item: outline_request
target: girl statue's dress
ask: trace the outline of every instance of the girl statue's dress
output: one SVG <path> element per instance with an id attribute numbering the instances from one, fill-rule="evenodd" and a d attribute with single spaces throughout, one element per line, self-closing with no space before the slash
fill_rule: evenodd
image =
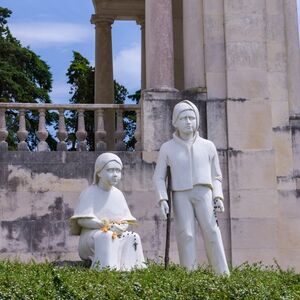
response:
<path id="1" fill-rule="evenodd" d="M 107 173 L 111 173 L 121 171 L 122 163 L 119 157 L 111 153 L 103 153 L 97 159 L 95 165 L 94 180 L 93 184 L 83 191 L 80 196 L 78 204 L 71 219 L 71 234 L 80 235 L 79 244 L 79 254 L 82 259 L 92 261 L 92 268 L 102 269 L 107 267 L 118 270 L 130 270 L 134 268 L 145 268 L 143 252 L 140 238 L 138 234 L 130 231 L 126 231 L 128 225 L 136 223 L 136 219 L 132 215 L 122 192 L 109 182 L 105 187 L 102 183 Z M 118 181 L 115 177 L 113 180 Z"/>

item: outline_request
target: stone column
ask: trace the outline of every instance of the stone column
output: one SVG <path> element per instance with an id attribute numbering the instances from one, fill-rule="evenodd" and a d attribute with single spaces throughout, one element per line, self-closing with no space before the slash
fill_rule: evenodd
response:
<path id="1" fill-rule="evenodd" d="M 174 61 L 173 38 L 172 4 L 172 0 L 145 0 L 146 41 L 146 47 L 147 51 L 146 56 L 146 88 L 149 89 L 153 88 L 158 89 L 166 88 L 167 89 L 174 88 Z"/>
<path id="2" fill-rule="evenodd" d="M 207 96 L 209 100 L 214 99 L 224 99 L 227 97 L 226 78 L 226 58 L 225 43 L 224 20 L 224 0 L 220 1 L 203 0 L 204 24 L 204 34 L 205 68 L 206 78 Z"/>
<path id="3" fill-rule="evenodd" d="M 183 1 L 183 38 L 184 60 L 184 85 L 185 89 L 196 88 L 201 87 L 205 87 L 205 80 L 204 57 L 204 42 L 203 19 L 203 4 L 202 0 L 189 0 L 187 1 Z"/>
<path id="4" fill-rule="evenodd" d="M 141 90 L 145 89 L 146 87 L 146 65 L 145 46 L 145 22 L 144 18 L 138 18 L 137 20 L 137 24 L 140 25 L 141 29 Z"/>
<path id="5" fill-rule="evenodd" d="M 95 33 L 96 44 L 95 55 L 95 103 L 113 103 L 114 101 L 113 65 L 112 50 L 112 45 L 111 26 L 114 20 L 112 18 L 104 17 L 98 17 L 97 15 L 93 15 L 91 20 L 95 25 L 96 32 Z M 104 123 L 107 134 L 108 139 L 107 142 L 107 146 L 108 150 L 114 150 L 114 142 L 113 138 L 115 129 L 115 123 L 114 121 L 115 117 L 114 112 L 105 110 Z M 97 124 L 95 124 L 95 128 L 97 128 Z"/>
<path id="6" fill-rule="evenodd" d="M 300 113 L 300 102 L 299 98 L 300 88 L 299 84 L 300 80 L 300 62 L 299 41 L 298 28 L 297 9 L 297 5 L 296 0 L 287 0 L 282 3 L 284 3 L 285 25 L 286 41 L 287 55 L 288 87 L 289 93 L 288 91 L 290 115 L 295 115 Z"/>
<path id="7" fill-rule="evenodd" d="M 280 222 L 278 201 L 275 151 L 273 142 L 271 92 L 268 84 L 270 73 L 274 71 L 273 66 L 268 63 L 267 41 L 271 30 L 267 30 L 267 13 L 268 5 L 277 3 L 281 1 L 263 1 L 259 0 L 247 1 L 238 1 L 224 0 L 224 15 L 226 51 L 226 71 L 227 99 L 226 103 L 228 147 L 227 153 L 228 157 L 228 167 L 227 172 L 229 180 L 228 186 L 230 198 L 230 204 L 229 209 L 230 213 L 232 264 L 237 265 L 246 261 L 253 263 L 258 258 L 265 264 L 271 264 L 274 258 L 279 259 L 279 229 Z M 275 17 L 272 29 L 278 30 L 279 20 Z"/>

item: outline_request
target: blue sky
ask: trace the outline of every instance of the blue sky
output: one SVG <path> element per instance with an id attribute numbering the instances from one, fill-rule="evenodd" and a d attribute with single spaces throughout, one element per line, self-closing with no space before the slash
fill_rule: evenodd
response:
<path id="1" fill-rule="evenodd" d="M 69 92 L 70 87 L 67 83 L 67 78 L 65 74 L 72 58 L 72 51 L 74 50 L 79 52 L 84 56 L 94 65 L 94 49 L 95 45 L 94 36 L 94 26 L 90 22 L 90 18 L 94 11 L 92 0 L 43 0 L 1 0 L 1 6 L 9 8 L 13 12 L 8 24 L 14 36 L 20 40 L 23 46 L 28 46 L 44 60 L 50 66 L 53 77 L 53 90 L 51 94 L 52 101 L 55 103 L 67 103 L 70 97 Z M 114 69 L 114 76 L 117 81 L 127 87 L 130 92 L 133 92 L 140 88 L 140 28 L 135 22 L 121 21 L 113 23 L 113 47 Z"/>
<path id="2" fill-rule="evenodd" d="M 94 36 L 94 25 L 90 24 L 90 18 L 94 11 L 92 0 L 1 0 L 1 6 L 11 9 L 13 13 L 9 21 L 9 26 L 12 32 L 21 42 L 23 46 L 28 46 L 39 55 L 50 66 L 53 77 L 53 90 L 51 94 L 52 101 L 56 103 L 67 103 L 70 97 L 69 92 L 70 87 L 67 83 L 67 79 L 65 74 L 72 58 L 72 51 L 74 50 L 79 52 L 84 56 L 94 65 L 94 49 L 95 45 Z M 125 86 L 132 93 L 140 88 L 140 27 L 134 22 L 119 21 L 114 23 L 112 28 L 114 69 L 114 76 L 117 81 Z M 300 0 L 297 0 L 299 9 Z"/>

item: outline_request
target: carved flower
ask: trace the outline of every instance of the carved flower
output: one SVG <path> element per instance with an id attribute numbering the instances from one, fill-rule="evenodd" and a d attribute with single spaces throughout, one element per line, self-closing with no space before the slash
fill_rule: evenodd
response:
<path id="1" fill-rule="evenodd" d="M 108 226 L 104 226 L 100 228 L 101 231 L 106 233 L 109 229 Z"/>

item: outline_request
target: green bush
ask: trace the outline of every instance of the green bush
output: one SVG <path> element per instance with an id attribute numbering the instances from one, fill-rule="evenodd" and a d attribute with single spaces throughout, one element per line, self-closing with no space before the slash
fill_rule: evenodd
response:
<path id="1" fill-rule="evenodd" d="M 300 275 L 291 270 L 283 271 L 277 267 L 264 267 L 260 264 L 249 265 L 245 264 L 237 268 L 232 269 L 230 277 L 215 275 L 205 268 L 192 272 L 187 272 L 178 266 L 172 265 L 165 271 L 162 265 L 150 264 L 147 269 L 128 272 L 121 272 L 106 270 L 99 272 L 80 267 L 54 267 L 49 263 L 41 264 L 33 263 L 25 264 L 16 262 L 2 261 L 0 265 L 0 299 L 102 299 L 160 299 L 236 299 L 300 299 Z"/>

